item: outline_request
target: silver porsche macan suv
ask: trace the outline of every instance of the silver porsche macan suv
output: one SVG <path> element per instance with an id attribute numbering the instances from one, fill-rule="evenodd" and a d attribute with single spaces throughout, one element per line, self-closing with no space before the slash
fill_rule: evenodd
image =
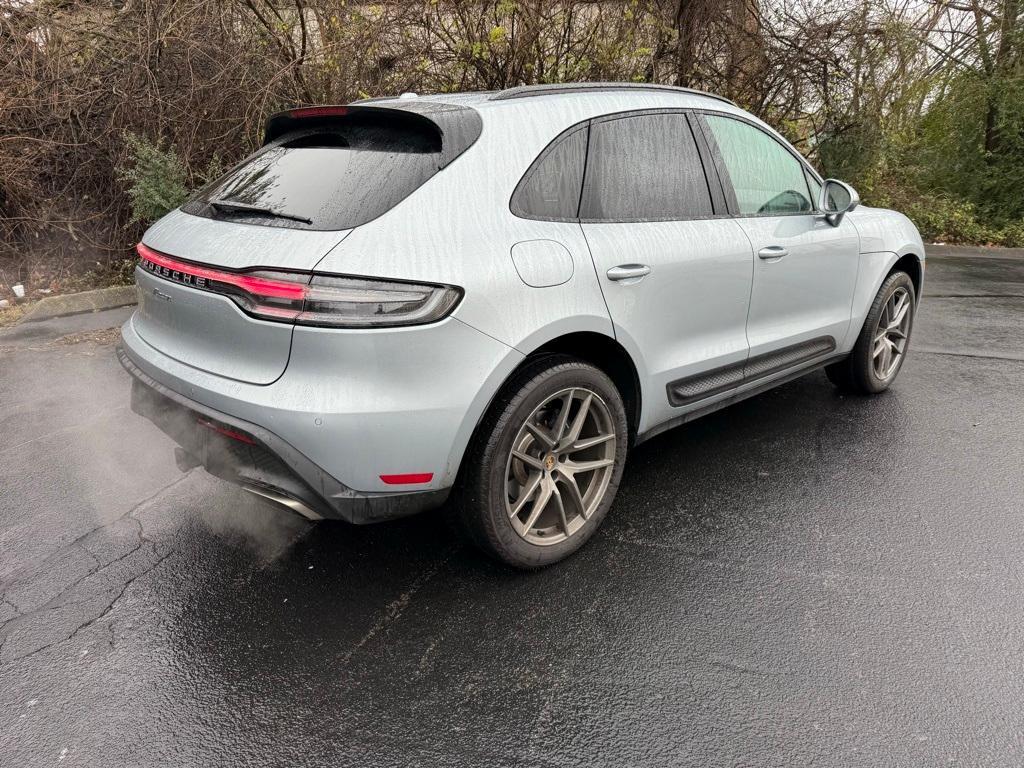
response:
<path id="1" fill-rule="evenodd" d="M 369 523 L 439 506 L 483 549 L 509 564 L 530 569 L 563 559 L 592 536 L 613 503 L 629 448 L 653 435 L 820 367 L 839 386 L 866 394 L 891 385 L 905 359 L 923 279 L 925 253 L 917 229 L 900 213 L 863 207 L 849 185 L 822 178 L 771 128 L 723 98 L 680 88 L 625 83 L 518 87 L 495 93 L 416 95 L 286 111 L 267 120 L 264 147 L 148 229 L 138 249 L 138 309 L 124 328 L 120 360 L 133 377 L 132 406 L 174 438 L 179 467 L 200 467 L 308 516 Z"/>

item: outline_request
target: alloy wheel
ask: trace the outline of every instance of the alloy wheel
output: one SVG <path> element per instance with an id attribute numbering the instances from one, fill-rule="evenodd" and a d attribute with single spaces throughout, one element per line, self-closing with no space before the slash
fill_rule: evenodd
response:
<path id="1" fill-rule="evenodd" d="M 874 372 L 879 380 L 885 381 L 892 376 L 899 367 L 906 351 L 912 316 L 912 300 L 909 291 L 904 287 L 898 287 L 884 303 L 875 332 L 872 350 L 872 363 Z"/>
<path id="2" fill-rule="evenodd" d="M 529 416 L 516 435 L 506 464 L 505 483 L 506 511 L 513 528 L 524 539 L 533 544 L 550 545 L 564 541 L 581 529 L 598 508 L 607 490 L 615 466 L 616 438 L 613 420 L 608 405 L 594 392 L 581 386 L 563 390 L 549 397 Z"/>

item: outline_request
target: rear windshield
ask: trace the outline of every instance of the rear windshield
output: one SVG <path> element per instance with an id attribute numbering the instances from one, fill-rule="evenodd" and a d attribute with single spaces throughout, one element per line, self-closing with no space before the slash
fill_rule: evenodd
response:
<path id="1" fill-rule="evenodd" d="M 347 229 L 363 224 L 385 213 L 427 181 L 442 167 L 442 142 L 440 129 L 426 120 L 404 121 L 399 112 L 356 113 L 304 130 L 300 128 L 280 136 L 201 191 L 183 207 L 184 212 L 211 218 L 274 226 L 321 230 Z"/>

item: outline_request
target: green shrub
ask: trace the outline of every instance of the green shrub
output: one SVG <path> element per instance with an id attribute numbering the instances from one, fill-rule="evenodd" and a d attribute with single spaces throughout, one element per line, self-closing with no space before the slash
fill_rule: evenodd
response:
<path id="1" fill-rule="evenodd" d="M 1012 247 L 1024 247 L 1024 221 L 1012 222 L 1003 226 L 984 223 L 973 203 L 932 195 L 920 195 L 893 204 L 895 208 L 902 211 L 915 223 L 926 242 L 938 242 L 958 244 L 990 245 Z"/>
<path id="2" fill-rule="evenodd" d="M 1008 247 L 1024 248 L 1024 220 L 1018 222 L 1012 223 L 1003 228 L 1001 235 L 1001 244 Z"/>
<path id="3" fill-rule="evenodd" d="M 123 135 L 128 151 L 127 161 L 116 170 L 118 180 L 126 184 L 131 206 L 133 222 L 151 223 L 183 203 L 189 195 L 186 169 L 173 147 L 163 148 L 162 142 L 154 143 L 144 137 L 128 132 Z"/>
<path id="4" fill-rule="evenodd" d="M 993 230 L 979 222 L 975 206 L 971 203 L 952 199 L 942 196 L 924 195 L 909 201 L 903 211 L 917 226 L 926 241 L 957 243 L 970 243 L 985 244 L 993 242 L 995 234 Z"/>

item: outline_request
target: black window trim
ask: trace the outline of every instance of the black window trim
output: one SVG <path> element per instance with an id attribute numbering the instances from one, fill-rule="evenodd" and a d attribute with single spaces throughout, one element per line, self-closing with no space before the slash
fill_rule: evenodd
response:
<path id="1" fill-rule="evenodd" d="M 705 108 L 692 109 L 700 125 L 707 141 L 710 153 L 716 166 L 733 218 L 758 218 L 820 215 L 817 200 L 812 199 L 810 186 L 806 178 L 808 174 L 823 185 L 823 179 L 802 155 L 786 141 L 768 131 L 756 122 L 743 115 L 725 111 Z M 807 194 L 812 206 L 811 211 L 752 213 L 745 214 L 740 211 L 732 182 L 711 128 L 705 119 L 705 115 L 730 118 L 749 125 L 764 134 L 778 144 L 797 160 L 803 171 Z"/>
<path id="2" fill-rule="evenodd" d="M 701 107 L 659 108 L 625 110 L 589 118 L 569 126 L 552 139 L 531 163 L 515 187 L 509 201 L 509 211 L 518 219 L 570 223 L 633 223 L 774 217 L 785 216 L 803 216 L 820 214 L 817 200 L 811 198 L 810 184 L 807 190 L 812 207 L 812 212 L 745 214 L 740 213 L 734 190 L 718 146 L 704 115 L 710 115 L 731 118 L 747 124 L 760 131 L 779 144 L 798 161 L 804 172 L 824 186 L 824 179 L 796 149 L 742 114 Z M 676 218 L 588 219 L 579 217 L 585 185 L 590 146 L 590 129 L 595 124 L 608 121 L 651 114 L 680 114 L 686 115 L 701 160 L 712 203 L 713 215 L 707 216 Z M 564 138 L 579 130 L 587 130 L 586 150 L 575 217 L 552 217 L 529 214 L 517 206 L 517 197 L 535 170 Z"/>
<path id="3" fill-rule="evenodd" d="M 687 113 L 687 118 L 698 152 L 701 161 L 711 197 L 714 218 L 721 218 L 730 217 L 732 211 L 720 173 L 712 155 L 711 147 L 708 143 L 698 115 L 690 109 Z"/>

